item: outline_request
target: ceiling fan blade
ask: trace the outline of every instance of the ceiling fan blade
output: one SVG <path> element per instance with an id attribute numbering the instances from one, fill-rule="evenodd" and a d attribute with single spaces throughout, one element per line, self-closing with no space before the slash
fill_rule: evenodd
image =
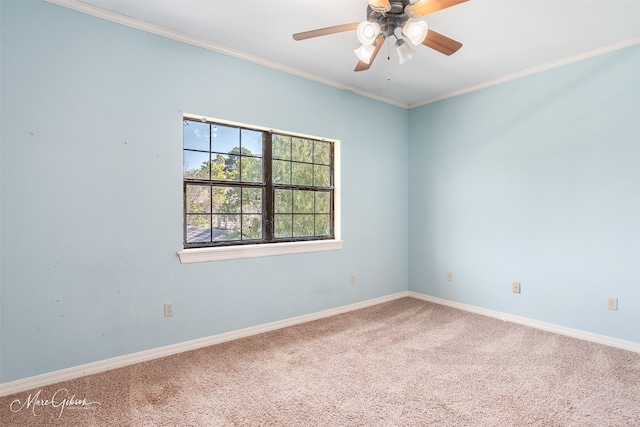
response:
<path id="1" fill-rule="evenodd" d="M 316 37 L 328 35 L 341 32 L 356 30 L 359 23 L 348 23 L 350 24 L 345 24 L 329 27 L 314 30 L 293 34 L 293 39 L 298 41 Z"/>
<path id="2" fill-rule="evenodd" d="M 419 16 L 423 16 L 448 8 L 467 1 L 469 0 L 419 0 L 405 7 L 405 11 L 409 16 L 414 17 Z"/>
<path id="3" fill-rule="evenodd" d="M 369 7 L 370 5 L 373 10 L 379 11 L 382 12 L 390 11 L 391 7 L 389 0 L 368 0 Z"/>
<path id="4" fill-rule="evenodd" d="M 372 54 L 370 60 L 368 64 L 362 61 L 359 61 L 354 70 L 354 71 L 358 72 L 359 71 L 364 71 L 369 69 L 373 63 L 379 51 L 383 45 L 385 40 L 385 38 L 381 36 L 376 39 L 376 45 Z"/>
<path id="5" fill-rule="evenodd" d="M 434 31 L 429 29 L 426 37 L 422 44 L 435 50 L 446 55 L 450 55 L 454 53 L 462 47 L 462 44 L 454 40 Z"/>

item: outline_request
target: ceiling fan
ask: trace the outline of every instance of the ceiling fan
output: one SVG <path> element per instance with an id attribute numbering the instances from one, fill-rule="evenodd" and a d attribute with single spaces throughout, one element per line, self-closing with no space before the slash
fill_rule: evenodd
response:
<path id="1" fill-rule="evenodd" d="M 446 55 L 451 55 L 461 48 L 462 44 L 428 28 L 427 23 L 419 18 L 469 0 L 418 0 L 412 3 L 411 0 L 368 0 L 366 20 L 359 23 L 351 23 L 339 25 L 293 34 L 293 38 L 297 41 L 342 32 L 356 30 L 358 39 L 363 45 L 354 51 L 359 60 L 354 71 L 361 71 L 368 70 L 386 39 L 396 37 L 395 47 L 401 64 L 412 58 L 415 52 L 404 39 L 398 37 L 395 33 L 397 29 L 414 45 L 424 45 Z"/>

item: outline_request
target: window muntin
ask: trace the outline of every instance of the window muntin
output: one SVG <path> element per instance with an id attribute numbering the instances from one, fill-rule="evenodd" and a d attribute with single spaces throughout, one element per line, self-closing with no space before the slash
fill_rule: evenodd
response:
<path id="1" fill-rule="evenodd" d="M 210 247 L 256 243 L 268 243 L 334 239 L 333 142 L 300 137 L 241 126 L 185 118 L 183 122 L 184 181 L 184 248 Z"/>

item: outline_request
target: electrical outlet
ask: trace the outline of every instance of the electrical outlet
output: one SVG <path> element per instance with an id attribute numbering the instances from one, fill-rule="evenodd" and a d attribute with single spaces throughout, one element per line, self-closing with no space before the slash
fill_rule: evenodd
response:
<path id="1" fill-rule="evenodd" d="M 618 309 L 618 300 L 617 298 L 609 297 L 608 300 L 608 310 L 612 310 L 617 311 Z"/>
<path id="2" fill-rule="evenodd" d="M 520 293 L 521 291 L 521 286 L 520 282 L 513 282 L 512 287 L 512 291 L 515 293 Z"/>
<path id="3" fill-rule="evenodd" d="M 350 283 L 352 284 L 356 284 L 356 277 L 355 275 L 351 275 L 350 278 Z"/>
<path id="4" fill-rule="evenodd" d="M 448 272 L 447 275 L 447 280 L 449 281 L 453 281 L 453 274 L 452 272 Z"/>
<path id="5" fill-rule="evenodd" d="M 174 307 L 172 302 L 168 303 L 165 303 L 164 306 L 164 316 L 166 317 L 170 317 L 174 315 Z"/>

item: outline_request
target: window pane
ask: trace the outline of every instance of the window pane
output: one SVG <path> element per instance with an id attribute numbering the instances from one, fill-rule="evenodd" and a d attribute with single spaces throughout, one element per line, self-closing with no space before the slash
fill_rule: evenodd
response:
<path id="1" fill-rule="evenodd" d="M 315 195 L 316 200 L 315 201 L 315 213 L 330 213 L 330 193 L 326 192 L 316 192 Z"/>
<path id="2" fill-rule="evenodd" d="M 275 193 L 274 208 L 276 213 L 291 213 L 293 205 L 292 200 L 292 190 L 276 190 Z"/>
<path id="3" fill-rule="evenodd" d="M 187 213 L 210 213 L 211 205 L 211 187 L 199 185 L 187 185 L 186 190 L 186 209 Z"/>
<path id="4" fill-rule="evenodd" d="M 313 164 L 296 163 L 292 163 L 292 185 L 313 185 Z"/>
<path id="5" fill-rule="evenodd" d="M 293 236 L 295 237 L 314 236 L 314 215 L 295 215 L 293 225 Z"/>
<path id="6" fill-rule="evenodd" d="M 326 236 L 330 235 L 330 215 L 326 215 L 322 214 L 323 215 L 316 215 L 315 221 L 315 236 Z"/>
<path id="7" fill-rule="evenodd" d="M 323 187 L 330 187 L 330 167 L 328 166 L 317 165 L 313 165 L 314 171 L 314 186 Z"/>
<path id="8" fill-rule="evenodd" d="M 273 135 L 272 142 L 272 155 L 274 159 L 291 160 L 291 137 L 279 135 Z"/>
<path id="9" fill-rule="evenodd" d="M 241 182 L 263 182 L 262 158 L 246 157 L 241 157 Z"/>
<path id="10" fill-rule="evenodd" d="M 242 213 L 262 213 L 262 188 L 243 188 L 242 191 Z"/>
<path id="11" fill-rule="evenodd" d="M 212 168 L 212 179 L 218 180 L 239 181 L 239 156 L 232 155 L 212 154 L 215 157 Z"/>
<path id="12" fill-rule="evenodd" d="M 223 180 L 225 176 L 224 168 L 225 164 L 225 158 L 221 155 L 212 154 L 211 169 L 211 180 Z"/>
<path id="13" fill-rule="evenodd" d="M 209 151 L 210 124 L 186 120 L 183 123 L 183 147 L 186 149 L 191 149 L 205 151 Z"/>
<path id="14" fill-rule="evenodd" d="M 229 153 L 235 148 L 240 149 L 240 130 L 236 128 L 219 125 L 212 125 L 212 137 L 211 142 L 212 146 L 211 151 L 221 153 Z"/>
<path id="15" fill-rule="evenodd" d="M 276 214 L 275 217 L 275 230 L 274 230 L 276 238 L 281 238 L 292 237 L 292 214 Z"/>
<path id="16" fill-rule="evenodd" d="M 291 162 L 278 160 L 273 160 L 272 165 L 273 182 L 277 184 L 291 184 Z"/>
<path id="17" fill-rule="evenodd" d="M 209 172 L 208 168 L 209 164 L 209 153 L 205 153 L 190 151 L 184 151 L 183 164 L 183 169 L 184 177 L 187 178 L 209 179 Z"/>
<path id="18" fill-rule="evenodd" d="M 212 215 L 213 229 L 213 241 L 219 241 L 240 240 L 240 215 Z"/>
<path id="19" fill-rule="evenodd" d="M 187 243 L 204 242 L 210 242 L 211 238 L 210 215 L 187 215 L 186 221 L 187 225 Z"/>
<path id="20" fill-rule="evenodd" d="M 213 186 L 211 187 L 212 195 L 211 204 L 212 202 L 212 212 L 214 213 L 223 211 L 223 207 L 227 198 L 226 194 L 228 187 Z"/>
<path id="21" fill-rule="evenodd" d="M 246 215 L 242 215 L 242 239 L 262 239 L 263 236 L 262 231 L 262 219 L 261 215 L 251 214 Z"/>
<path id="22" fill-rule="evenodd" d="M 293 213 L 314 213 L 314 192 L 310 191 L 295 190 L 293 196 Z"/>
<path id="23" fill-rule="evenodd" d="M 262 157 L 262 132 L 258 131 L 250 130 L 246 129 L 242 129 L 241 133 L 242 155 L 251 155 L 259 157 Z"/>
<path id="24" fill-rule="evenodd" d="M 212 203 L 213 205 L 213 213 L 240 213 L 240 201 L 241 189 L 236 187 L 213 187 Z"/>
<path id="25" fill-rule="evenodd" d="M 314 147 L 314 158 L 313 162 L 317 164 L 330 165 L 330 143 L 316 141 Z"/>
<path id="26" fill-rule="evenodd" d="M 292 160 L 296 161 L 305 162 L 311 163 L 313 159 L 313 141 L 311 140 L 296 138 L 292 138 Z"/>

